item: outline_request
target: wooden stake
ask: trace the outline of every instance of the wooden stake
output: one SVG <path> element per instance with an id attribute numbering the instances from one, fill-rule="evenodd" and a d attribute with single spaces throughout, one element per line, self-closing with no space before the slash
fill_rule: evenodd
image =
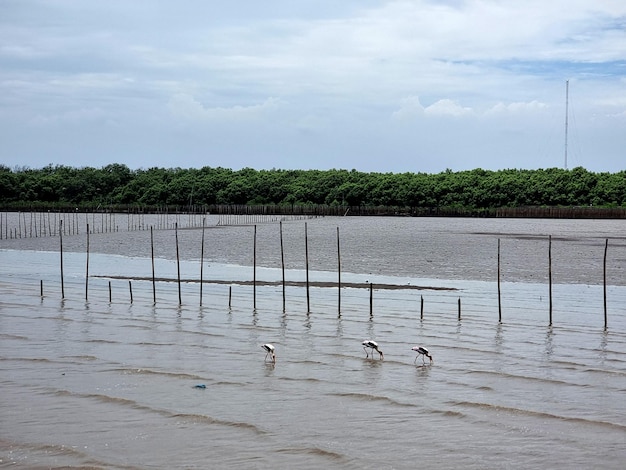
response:
<path id="1" fill-rule="evenodd" d="M 43 280 L 40 280 L 40 295 L 43 299 L 44 295 L 43 284 Z"/>
<path id="2" fill-rule="evenodd" d="M 551 268 L 552 260 L 552 247 L 551 234 L 549 237 L 548 264 L 549 264 L 549 302 L 549 326 L 552 326 L 552 306 L 553 308 L 552 299 L 552 266 Z"/>
<path id="3" fill-rule="evenodd" d="M 65 297 L 64 292 L 64 283 L 63 262 L 63 252 L 62 231 L 61 229 L 62 225 L 62 220 L 60 220 L 59 223 L 59 227 L 60 249 L 60 259 L 61 281 L 61 289 L 62 299 L 66 298 Z"/>
<path id="4" fill-rule="evenodd" d="M 153 304 L 156 304 L 156 296 L 155 279 L 155 275 L 154 254 L 154 249 L 153 232 L 153 228 L 151 225 L 150 229 L 151 239 L 151 251 L 152 273 L 152 277 L 153 299 Z"/>
<path id="5" fill-rule="evenodd" d="M 423 320 L 424 312 L 424 301 L 423 296 L 419 296 L 421 297 L 421 300 L 420 305 L 421 303 L 420 310 L 420 319 Z"/>
<path id="6" fill-rule="evenodd" d="M 608 239 L 606 239 L 605 243 L 603 269 L 603 278 L 604 278 L 603 282 L 604 290 L 604 329 L 606 330 L 608 325 L 607 322 L 607 273 L 606 266 L 608 246 Z"/>
<path id="7" fill-rule="evenodd" d="M 179 255 L 178 232 L 178 222 L 176 222 L 175 227 L 175 239 L 176 245 L 177 267 L 178 290 L 179 305 L 182 305 L 181 282 L 180 273 L 180 259 Z"/>
<path id="8" fill-rule="evenodd" d="M 205 218 L 203 218 L 202 230 L 201 247 L 201 255 L 200 278 L 200 296 L 199 305 L 202 306 L 203 288 L 203 265 L 204 251 L 205 229 Z"/>
<path id="9" fill-rule="evenodd" d="M 130 279 L 129 282 L 129 286 L 130 300 L 131 305 L 133 302 L 133 297 L 132 284 Z"/>
<path id="10" fill-rule="evenodd" d="M 373 284 L 371 283 L 369 283 L 369 297 L 370 313 L 370 317 L 374 316 L 373 315 Z"/>
<path id="11" fill-rule="evenodd" d="M 337 227 L 337 247 L 338 269 L 338 316 L 341 316 L 341 263 L 340 248 L 340 244 L 339 227 Z"/>
<path id="12" fill-rule="evenodd" d="M 86 235 L 87 233 L 86 248 L 86 268 L 85 289 L 85 301 L 89 300 L 88 299 L 88 292 L 89 270 L 89 257 L 90 243 L 89 230 L 89 226 L 87 223 Z"/>
<path id="13" fill-rule="evenodd" d="M 283 314 L 286 310 L 286 302 L 285 279 L 285 268 L 284 257 L 283 238 L 282 221 L 279 222 L 280 236 L 281 259 L 282 277 L 282 283 L 283 305 Z"/>
<path id="14" fill-rule="evenodd" d="M 459 296 L 458 301 L 458 321 L 462 320 L 461 319 L 461 299 Z"/>
<path id="15" fill-rule="evenodd" d="M 498 311 L 499 323 L 503 322 L 502 321 L 501 295 L 501 267 L 500 269 L 501 263 L 501 256 L 500 245 L 501 243 L 499 238 L 498 240 L 497 263 L 497 278 L 498 300 Z"/>
<path id="16" fill-rule="evenodd" d="M 305 256 L 306 278 L 306 289 L 307 309 L 307 313 L 310 313 L 310 307 L 309 284 L 309 267 L 308 246 L 308 242 L 307 223 L 305 222 Z"/>
<path id="17" fill-rule="evenodd" d="M 113 302 L 112 301 L 112 292 L 111 281 L 108 282 L 109 296 L 109 303 Z"/>
<path id="18" fill-rule="evenodd" d="M 257 227 L 255 223 L 254 228 L 253 251 L 253 309 L 256 310 L 256 258 L 257 236 Z"/>

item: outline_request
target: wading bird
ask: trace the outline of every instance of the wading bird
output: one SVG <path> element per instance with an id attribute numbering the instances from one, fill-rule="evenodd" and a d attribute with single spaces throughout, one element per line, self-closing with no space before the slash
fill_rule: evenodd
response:
<path id="1" fill-rule="evenodd" d="M 415 363 L 418 357 L 422 356 L 423 363 L 425 364 L 425 357 L 429 357 L 431 365 L 433 361 L 434 360 L 432 356 L 426 348 L 419 346 L 416 346 L 412 347 L 412 350 L 418 353 L 414 361 L 414 363 Z"/>
<path id="2" fill-rule="evenodd" d="M 370 340 L 366 340 L 362 342 L 363 348 L 366 353 L 366 357 L 369 357 L 369 354 L 367 348 L 370 348 L 372 351 L 372 359 L 373 357 L 373 353 L 374 351 L 378 352 L 379 356 L 379 359 L 384 359 L 384 357 L 383 353 L 379 348 L 378 344 L 374 341 Z"/>
<path id="3" fill-rule="evenodd" d="M 272 344 L 266 343 L 268 344 L 263 344 L 262 347 L 266 352 L 265 360 L 266 362 L 269 355 L 271 358 L 271 362 L 275 363 L 276 361 L 275 348 Z"/>

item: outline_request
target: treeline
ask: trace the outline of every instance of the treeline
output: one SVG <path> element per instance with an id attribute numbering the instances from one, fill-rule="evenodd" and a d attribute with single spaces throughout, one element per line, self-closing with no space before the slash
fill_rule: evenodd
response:
<path id="1" fill-rule="evenodd" d="M 155 168 L 132 170 L 122 164 L 111 164 L 101 168 L 49 165 L 40 169 L 0 167 L 0 204 L 4 210 L 19 209 L 27 206 L 50 207 L 62 206 L 84 208 L 119 206 L 137 206 L 266 205 L 315 205 L 365 207 L 434 208 L 458 208 L 473 210 L 513 207 L 564 206 L 626 207 L 626 171 L 615 173 L 592 173 L 580 167 L 569 170 L 556 168 L 533 170 L 512 169 L 495 171 L 479 169 L 455 172 L 449 170 L 437 174 L 415 173 L 366 173 L 353 170 L 258 170 L 247 168 L 236 171 L 224 168 L 203 167 L 199 169 Z"/>

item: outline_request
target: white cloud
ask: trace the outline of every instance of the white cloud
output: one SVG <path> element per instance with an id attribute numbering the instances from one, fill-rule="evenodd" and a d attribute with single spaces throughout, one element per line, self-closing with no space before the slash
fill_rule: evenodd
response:
<path id="1" fill-rule="evenodd" d="M 403 99 L 400 108 L 392 113 L 392 118 L 397 119 L 409 119 L 416 116 L 420 116 L 424 114 L 425 107 L 422 105 L 418 96 L 410 96 Z"/>
<path id="2" fill-rule="evenodd" d="M 468 107 L 464 107 L 460 105 L 456 102 L 452 100 L 448 99 L 442 99 L 425 108 L 423 112 L 427 115 L 444 116 L 452 116 L 457 117 L 470 115 L 474 114 L 473 110 Z"/>
<path id="3" fill-rule="evenodd" d="M 484 113 L 487 115 L 512 114 L 527 113 L 531 113 L 543 110 L 547 108 L 547 104 L 534 100 L 530 102 L 515 102 L 507 104 L 500 102 L 489 109 Z"/>
<path id="4" fill-rule="evenodd" d="M 402 120 L 425 116 L 449 116 L 456 117 L 472 115 L 475 113 L 471 108 L 462 106 L 454 100 L 448 99 L 441 99 L 426 107 L 422 104 L 418 96 L 411 96 L 402 100 L 401 107 L 392 113 L 392 118 Z"/>
<path id="5" fill-rule="evenodd" d="M 277 110 L 281 101 L 271 97 L 261 103 L 247 106 L 236 105 L 229 107 L 209 107 L 205 106 L 189 94 L 179 93 L 172 96 L 168 104 L 168 107 L 171 113 L 176 117 L 181 119 L 193 121 L 214 120 L 219 121 L 224 120 L 235 121 L 260 119 Z"/>

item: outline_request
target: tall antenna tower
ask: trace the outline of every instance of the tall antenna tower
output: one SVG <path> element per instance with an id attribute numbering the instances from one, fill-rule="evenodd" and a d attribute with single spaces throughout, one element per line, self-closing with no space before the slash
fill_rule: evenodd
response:
<path id="1" fill-rule="evenodd" d="M 569 80 L 566 80 L 566 97 L 565 95 L 566 100 L 565 113 L 565 133 L 564 154 L 564 167 L 567 171 L 568 167 L 568 123 L 569 91 Z"/>

